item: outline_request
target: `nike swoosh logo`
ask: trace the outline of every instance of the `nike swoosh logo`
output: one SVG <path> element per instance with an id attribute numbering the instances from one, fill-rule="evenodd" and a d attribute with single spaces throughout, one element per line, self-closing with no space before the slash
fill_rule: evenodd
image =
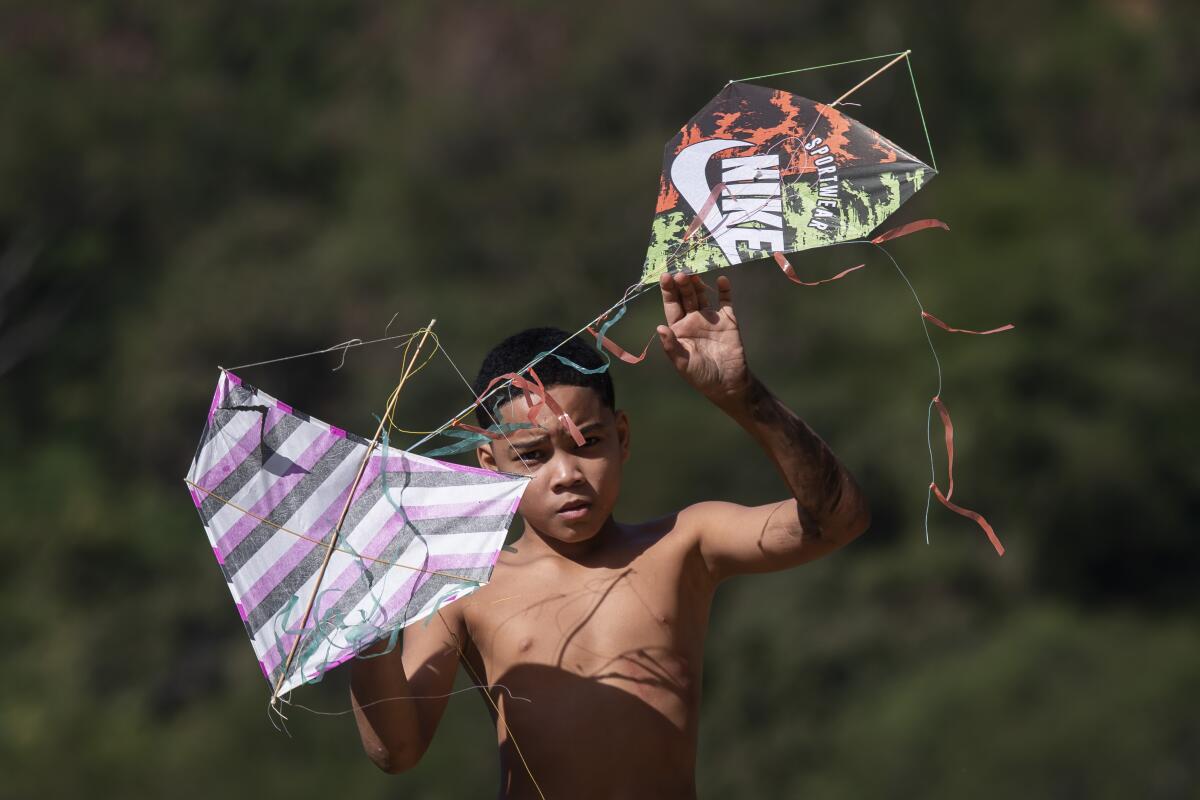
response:
<path id="1" fill-rule="evenodd" d="M 690 205 L 695 215 L 699 213 L 713 190 L 706 176 L 706 168 L 709 161 L 715 154 L 726 150 L 751 146 L 750 142 L 726 139 L 710 139 L 693 144 L 678 153 L 671 166 L 671 180 L 683 199 Z M 731 265 L 741 263 L 735 241 L 728 234 L 728 216 L 719 211 L 719 204 L 712 204 L 702 222 L 714 241 L 721 249 Z"/>

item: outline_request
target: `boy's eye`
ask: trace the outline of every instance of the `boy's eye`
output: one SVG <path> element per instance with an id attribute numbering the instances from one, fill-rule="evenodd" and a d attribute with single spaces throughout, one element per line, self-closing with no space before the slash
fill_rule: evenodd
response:
<path id="1" fill-rule="evenodd" d="M 584 446 L 591 446 L 596 444 L 600 442 L 600 437 L 586 437 Z"/>

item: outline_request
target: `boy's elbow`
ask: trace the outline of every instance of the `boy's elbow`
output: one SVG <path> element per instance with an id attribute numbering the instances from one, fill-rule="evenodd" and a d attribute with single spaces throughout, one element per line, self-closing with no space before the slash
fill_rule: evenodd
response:
<path id="1" fill-rule="evenodd" d="M 871 524 L 872 518 L 870 507 L 865 498 L 861 498 L 859 503 L 857 511 L 853 518 L 852 522 L 849 529 L 849 539 L 854 539 L 866 532 L 869 528 Z"/>
<path id="2" fill-rule="evenodd" d="M 410 770 L 418 764 L 422 755 L 416 748 L 405 746 L 393 748 L 381 747 L 368 749 L 367 754 L 372 763 L 383 772 L 390 774 L 399 774 Z"/>
<path id="3" fill-rule="evenodd" d="M 839 528 L 838 545 L 844 545 L 857 538 L 869 529 L 871 522 L 871 511 L 866 499 L 860 497 L 851 512 L 845 515 Z"/>

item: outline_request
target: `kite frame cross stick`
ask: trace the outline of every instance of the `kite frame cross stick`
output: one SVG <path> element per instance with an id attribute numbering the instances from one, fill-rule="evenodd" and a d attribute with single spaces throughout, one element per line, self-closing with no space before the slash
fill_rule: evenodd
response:
<path id="1" fill-rule="evenodd" d="M 382 436 L 385 426 L 393 413 L 401 391 L 412 373 L 421 349 L 436 322 L 434 317 L 425 328 L 412 356 L 405 365 L 399 382 L 389 398 L 383 415 L 372 440 L 367 448 L 351 486 L 345 505 L 332 531 L 322 563 L 316 576 L 313 589 L 304 611 L 295 640 L 291 647 L 282 671 L 274 689 L 271 701 L 272 706 L 280 699 L 280 691 L 289 673 L 296 654 L 304 637 L 304 630 L 309 620 L 325 573 L 335 551 L 337 540 L 371 456 Z"/>

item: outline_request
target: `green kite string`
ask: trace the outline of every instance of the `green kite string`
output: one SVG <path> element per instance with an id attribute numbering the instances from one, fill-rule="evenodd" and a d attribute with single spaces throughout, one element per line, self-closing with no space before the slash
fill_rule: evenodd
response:
<path id="1" fill-rule="evenodd" d="M 730 80 L 729 83 L 744 82 L 801 73 L 889 58 L 893 58 L 910 51 L 901 51 L 892 53 L 847 60 L 825 64 Z M 910 77 L 917 109 L 929 152 L 932 167 L 936 172 L 937 164 L 927 123 L 924 114 L 910 55 L 904 59 Z"/>
<path id="2" fill-rule="evenodd" d="M 841 66 L 894 57 L 901 55 L 904 51 L 836 62 L 822 65 L 807 67 L 731 80 L 728 83 L 743 82 L 800 73 Z"/>

